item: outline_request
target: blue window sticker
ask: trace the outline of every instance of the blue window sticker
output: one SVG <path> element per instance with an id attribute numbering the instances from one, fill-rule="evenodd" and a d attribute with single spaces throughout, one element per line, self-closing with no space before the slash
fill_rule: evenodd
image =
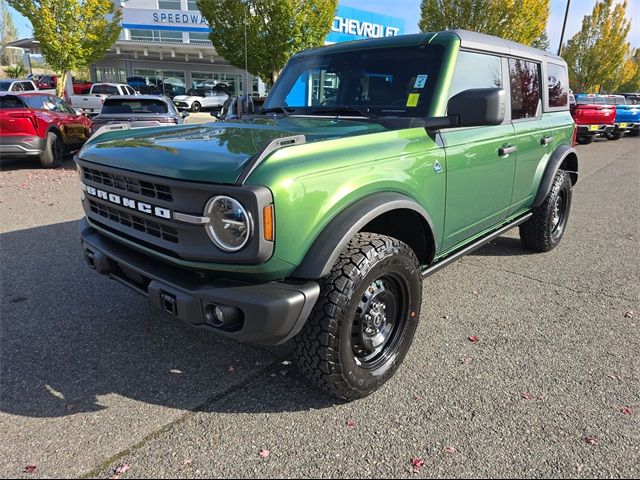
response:
<path id="1" fill-rule="evenodd" d="M 422 89 L 425 85 L 428 77 L 429 76 L 425 74 L 421 74 L 417 76 L 414 84 L 414 88 L 418 89 Z"/>

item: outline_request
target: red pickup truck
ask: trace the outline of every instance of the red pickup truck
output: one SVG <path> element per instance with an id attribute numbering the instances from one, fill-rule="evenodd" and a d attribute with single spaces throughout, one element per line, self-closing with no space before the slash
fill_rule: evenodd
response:
<path id="1" fill-rule="evenodd" d="M 606 137 L 614 132 L 615 127 L 616 109 L 615 105 L 607 105 L 603 98 L 599 95 L 587 94 L 579 94 L 572 98 L 570 96 L 570 107 L 571 113 L 577 126 L 577 142 L 580 144 L 589 144 L 593 142 L 597 136 L 602 136 Z"/>
<path id="2" fill-rule="evenodd" d="M 40 92 L 21 93 L 3 92 L 0 95 L 0 153 L 2 157 L 38 158 L 43 166 L 51 168 L 59 167 L 62 162 L 64 151 L 85 142 L 89 136 L 92 124 L 91 120 L 82 114 L 78 114 L 67 102 L 55 96 Z"/>
<path id="3" fill-rule="evenodd" d="M 49 89 L 56 89 L 57 75 L 44 75 L 38 79 L 37 83 L 38 89 L 42 90 Z M 72 85 L 74 94 L 79 95 L 88 93 L 93 83 L 86 81 L 80 80 L 72 77 Z"/>

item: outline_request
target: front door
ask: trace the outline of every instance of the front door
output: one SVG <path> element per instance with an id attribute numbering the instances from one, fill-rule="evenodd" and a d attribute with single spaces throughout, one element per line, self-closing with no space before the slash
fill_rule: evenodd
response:
<path id="1" fill-rule="evenodd" d="M 508 214 L 511 201 L 517 154 L 515 129 L 508 114 L 502 125 L 452 129 L 442 131 L 446 150 L 447 192 L 443 249 L 447 250 L 462 244 L 478 234 L 505 220 Z M 507 76 L 505 60 L 497 56 L 472 52 L 460 51 L 458 57 L 450 97 L 467 89 L 504 87 Z"/>

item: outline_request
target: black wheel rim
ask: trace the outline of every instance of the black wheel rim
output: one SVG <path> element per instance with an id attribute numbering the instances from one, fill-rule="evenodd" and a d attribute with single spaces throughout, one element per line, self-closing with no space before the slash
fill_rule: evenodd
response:
<path id="1" fill-rule="evenodd" d="M 374 369 L 384 364 L 397 355 L 400 344 L 401 335 L 407 320 L 408 307 L 407 303 L 408 295 L 407 288 L 403 281 L 394 275 L 386 275 L 373 280 L 365 290 L 357 306 L 354 320 L 352 324 L 351 341 L 352 350 L 356 364 L 367 369 Z"/>
<path id="2" fill-rule="evenodd" d="M 566 193 L 563 189 L 558 195 L 556 199 L 552 208 L 551 223 L 551 234 L 553 238 L 557 238 L 561 236 L 566 222 L 567 198 Z"/>
<path id="3" fill-rule="evenodd" d="M 200 109 L 200 104 L 196 102 L 192 105 L 192 109 L 194 112 L 198 112 Z"/>

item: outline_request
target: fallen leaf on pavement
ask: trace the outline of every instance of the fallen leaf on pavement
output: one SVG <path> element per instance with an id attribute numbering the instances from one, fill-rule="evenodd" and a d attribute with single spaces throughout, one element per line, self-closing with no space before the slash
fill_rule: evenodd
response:
<path id="1" fill-rule="evenodd" d="M 424 463 L 425 463 L 423 458 L 414 458 L 411 460 L 411 464 L 413 473 L 417 473 L 418 472 L 424 467 Z"/>
<path id="2" fill-rule="evenodd" d="M 114 475 L 110 478 L 114 479 L 118 479 L 131 468 L 130 464 L 124 463 L 123 463 L 119 465 L 114 469 Z"/>
<path id="3" fill-rule="evenodd" d="M 354 428 L 355 426 L 355 425 L 354 421 L 350 420 L 347 420 L 346 425 L 349 428 Z"/>
<path id="4" fill-rule="evenodd" d="M 590 435 L 585 437 L 585 442 L 590 445 L 596 445 L 598 442 L 596 437 L 592 435 Z"/>
<path id="5" fill-rule="evenodd" d="M 446 453 L 452 454 L 456 452 L 456 448 L 452 446 L 448 446 L 450 447 L 446 447 L 445 450 Z"/>
<path id="6" fill-rule="evenodd" d="M 36 471 L 37 467 L 36 465 L 28 465 L 24 467 L 23 473 L 33 473 Z"/>
<path id="7" fill-rule="evenodd" d="M 535 396 L 528 392 L 522 392 L 520 395 L 522 399 L 528 400 L 535 399 Z"/>
<path id="8" fill-rule="evenodd" d="M 468 340 L 473 343 L 477 343 L 479 341 L 479 337 L 478 337 L 474 335 L 475 336 L 472 336 L 468 337 Z"/>
<path id="9" fill-rule="evenodd" d="M 259 453 L 259 456 L 263 458 L 265 458 L 269 457 L 270 453 L 270 450 L 266 449 L 261 449 Z"/>
<path id="10" fill-rule="evenodd" d="M 630 311 L 625 312 L 624 317 L 627 318 L 633 318 L 634 316 L 634 312 L 632 310 L 628 310 Z"/>
<path id="11" fill-rule="evenodd" d="M 236 369 L 232 366 L 231 365 L 228 369 L 229 372 L 234 372 L 235 370 Z"/>
<path id="12" fill-rule="evenodd" d="M 621 413 L 625 415 L 629 415 L 633 412 L 632 411 L 629 407 L 624 407 L 621 409 Z"/>

